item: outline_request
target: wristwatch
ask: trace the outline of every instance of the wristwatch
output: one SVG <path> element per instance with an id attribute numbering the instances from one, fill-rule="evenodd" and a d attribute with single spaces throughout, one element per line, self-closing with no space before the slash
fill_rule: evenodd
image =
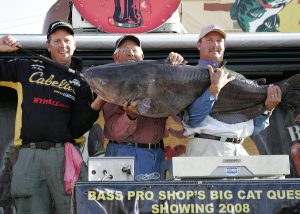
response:
<path id="1" fill-rule="evenodd" d="M 264 117 L 265 116 L 269 116 L 269 118 L 272 114 L 272 111 L 266 110 L 263 112 Z"/>

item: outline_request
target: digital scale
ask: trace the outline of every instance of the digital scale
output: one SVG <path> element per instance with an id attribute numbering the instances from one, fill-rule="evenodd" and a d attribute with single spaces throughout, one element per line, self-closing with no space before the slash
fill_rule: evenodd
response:
<path id="1" fill-rule="evenodd" d="M 285 178 L 285 175 L 290 175 L 290 163 L 288 155 L 256 155 L 254 156 L 226 156 L 222 157 L 216 156 L 188 157 L 173 157 L 172 159 L 165 161 L 162 168 L 162 172 L 166 180 L 178 180 L 200 178 L 251 178 L 255 177 L 260 178 Z"/>

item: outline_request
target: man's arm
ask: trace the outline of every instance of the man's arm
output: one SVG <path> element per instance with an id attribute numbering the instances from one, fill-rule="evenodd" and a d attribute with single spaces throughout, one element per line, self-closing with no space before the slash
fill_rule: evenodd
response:
<path id="1" fill-rule="evenodd" d="M 76 100 L 71 110 L 71 116 L 69 124 L 70 130 L 74 139 L 80 137 L 91 128 L 94 123 L 98 118 L 99 116 L 99 112 L 101 109 L 104 101 L 97 97 L 92 103 L 93 98 L 92 93 L 89 87 L 86 83 L 82 82 L 81 90 L 80 91 L 76 97 Z"/>
<path id="2" fill-rule="evenodd" d="M 19 42 L 13 37 L 9 35 L 8 35 L 6 36 L 5 36 L 1 38 L 0 39 L 0 52 L 13 52 L 18 50 L 19 49 L 18 46 L 21 46 Z"/>
<path id="3" fill-rule="evenodd" d="M 257 134 L 269 126 L 269 117 L 271 116 L 265 115 L 261 115 L 257 116 L 254 120 L 254 129 L 253 134 Z"/>
<path id="4" fill-rule="evenodd" d="M 174 52 L 170 52 L 167 59 L 169 60 L 172 65 L 178 65 L 183 63 L 184 62 L 184 58 L 179 54 Z"/>
<path id="5" fill-rule="evenodd" d="M 105 103 L 104 99 L 103 101 L 98 95 L 95 100 L 92 102 L 91 107 L 94 111 L 100 111 L 103 107 L 103 106 Z"/>
<path id="6" fill-rule="evenodd" d="M 123 109 L 124 107 L 113 104 L 107 103 L 103 106 L 103 113 L 105 121 L 105 129 L 104 131 L 106 135 L 106 137 L 111 138 L 118 141 L 124 141 L 136 131 L 137 125 L 137 115 L 133 115 L 129 112 L 127 112 Z"/>
<path id="7" fill-rule="evenodd" d="M 235 79 L 234 75 L 233 77 L 228 77 L 228 72 L 226 69 L 218 68 L 215 71 L 211 66 L 207 66 L 210 74 L 210 81 L 211 83 L 208 89 L 192 104 L 187 109 L 189 117 L 187 124 L 194 128 L 195 127 L 197 127 L 210 112 L 213 107 L 214 103 L 217 99 L 217 97 L 223 87 L 229 82 Z"/>
<path id="8" fill-rule="evenodd" d="M 257 134 L 269 126 L 269 117 L 271 116 L 272 112 L 275 108 L 281 101 L 282 93 L 279 87 L 271 84 L 268 88 L 267 91 L 267 97 L 265 101 L 265 108 L 266 110 L 264 114 L 259 116 L 254 119 L 254 129 L 253 134 Z"/>
<path id="9" fill-rule="evenodd" d="M 199 97 L 187 108 L 187 112 L 189 116 L 187 123 L 187 124 L 193 128 L 197 127 L 206 116 L 210 113 L 215 101 L 216 101 L 216 97 L 212 95 L 210 91 L 208 89 Z"/>
<path id="10" fill-rule="evenodd" d="M 17 76 L 18 70 L 23 70 L 25 66 L 24 65 L 24 60 L 14 59 L 16 60 L 0 60 L 0 80 L 3 81 L 11 81 L 15 82 L 18 81 L 18 74 Z M 9 35 L 5 36 L 0 38 L 0 52 L 11 52 L 16 51 L 19 49 L 15 46 L 20 46 L 20 44 L 16 39 Z"/>

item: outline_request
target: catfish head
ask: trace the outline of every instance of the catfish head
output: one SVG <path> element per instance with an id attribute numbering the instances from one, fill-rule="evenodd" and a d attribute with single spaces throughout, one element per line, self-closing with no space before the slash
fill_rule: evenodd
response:
<path id="1" fill-rule="evenodd" d="M 104 101 L 115 104 L 121 105 L 127 101 L 128 102 L 134 101 L 137 98 L 133 89 L 138 81 L 139 80 L 134 80 L 133 76 L 128 74 L 128 66 L 124 66 L 124 70 L 121 66 L 129 64 L 133 62 L 128 62 L 126 63 L 119 64 L 117 63 L 112 63 L 104 65 L 92 67 L 86 70 L 83 75 L 84 80 L 88 83 L 92 91 L 102 98 Z"/>

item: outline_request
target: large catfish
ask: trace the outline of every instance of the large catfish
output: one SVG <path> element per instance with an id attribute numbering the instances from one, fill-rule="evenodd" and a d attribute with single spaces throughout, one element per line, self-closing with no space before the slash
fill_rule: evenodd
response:
<path id="1" fill-rule="evenodd" d="M 110 103 L 121 105 L 126 101 L 138 101 L 137 109 L 140 115 L 158 118 L 177 114 L 183 110 L 205 91 L 210 84 L 209 73 L 207 69 L 201 68 L 196 66 L 184 65 L 174 66 L 161 60 L 156 61 L 146 60 L 145 61 L 131 62 L 120 64 L 113 63 L 89 68 L 84 74 L 84 78 L 90 86 L 92 90 L 104 100 Z M 235 123 L 245 121 L 256 117 L 264 112 L 264 104 L 267 94 L 267 85 L 258 85 L 256 81 L 237 76 L 236 79 L 228 83 L 221 91 L 211 113 L 214 118 L 227 123 Z M 279 86 L 283 92 L 282 101 L 282 105 L 300 106 L 300 74 L 298 74 L 275 84 Z"/>

